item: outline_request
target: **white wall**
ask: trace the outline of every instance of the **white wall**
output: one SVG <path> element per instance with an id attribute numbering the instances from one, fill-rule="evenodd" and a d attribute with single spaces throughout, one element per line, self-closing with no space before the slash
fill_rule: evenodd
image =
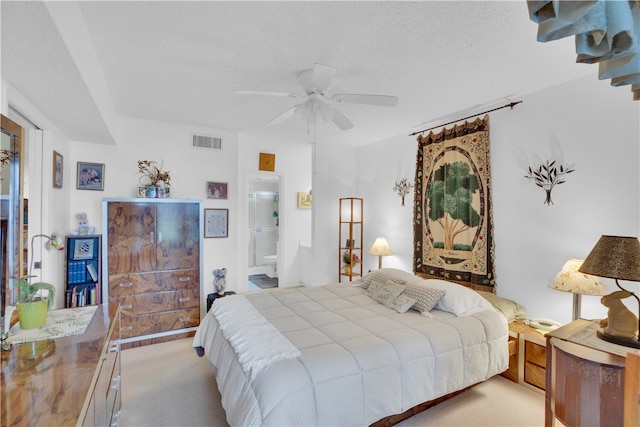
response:
<path id="1" fill-rule="evenodd" d="M 640 105 L 625 88 L 614 88 L 590 76 L 522 97 L 524 102 L 513 109 L 503 109 L 491 114 L 490 121 L 495 235 L 497 294 L 524 304 L 530 317 L 550 317 L 565 323 L 571 320 L 572 294 L 551 290 L 547 285 L 568 258 L 584 259 L 602 234 L 638 236 L 640 212 L 639 144 L 640 140 Z M 365 246 L 379 236 L 387 237 L 395 255 L 383 259 L 383 266 L 412 270 L 412 248 L 412 195 L 407 195 L 405 208 L 400 207 L 400 199 L 392 190 L 395 181 L 405 177 L 413 181 L 417 143 L 414 137 L 400 135 L 385 141 L 358 149 L 355 158 L 357 169 L 356 195 L 364 198 L 365 220 Z M 567 177 L 567 182 L 555 188 L 552 195 L 555 205 L 544 205 L 545 192 L 524 178 L 529 165 L 535 167 L 548 158 L 575 165 L 576 171 Z M 607 314 L 598 297 L 584 296 L 582 314 L 586 318 L 602 318 Z M 377 268 L 377 257 L 365 256 L 365 270 Z M 336 228 L 336 214 L 324 220 L 326 227 Z M 604 278 L 605 285 L 612 291 L 616 288 L 613 281 Z M 627 283 L 632 290 L 638 290 L 637 284 Z M 337 200 L 340 194 L 334 193 L 332 200 Z M 637 310 L 630 301 L 631 310 Z"/>

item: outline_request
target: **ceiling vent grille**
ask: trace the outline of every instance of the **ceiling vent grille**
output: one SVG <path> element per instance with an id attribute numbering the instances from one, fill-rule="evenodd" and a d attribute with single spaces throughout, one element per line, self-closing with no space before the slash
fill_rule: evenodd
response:
<path id="1" fill-rule="evenodd" d="M 192 147 L 194 148 L 212 150 L 222 150 L 222 138 L 213 136 L 205 135 L 192 134 Z"/>

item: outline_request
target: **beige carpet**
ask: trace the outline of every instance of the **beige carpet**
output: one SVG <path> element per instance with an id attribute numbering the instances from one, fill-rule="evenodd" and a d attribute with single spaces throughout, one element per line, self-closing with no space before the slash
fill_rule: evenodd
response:
<path id="1" fill-rule="evenodd" d="M 191 346 L 191 338 L 125 350 L 122 353 L 122 409 L 120 425 L 124 427 L 151 426 L 228 426 L 215 380 L 206 358 L 198 358 Z M 472 389 L 398 424 L 400 426 L 462 426 L 467 427 L 484 426 L 535 427 L 544 425 L 544 395 L 509 381 L 499 375 Z"/>

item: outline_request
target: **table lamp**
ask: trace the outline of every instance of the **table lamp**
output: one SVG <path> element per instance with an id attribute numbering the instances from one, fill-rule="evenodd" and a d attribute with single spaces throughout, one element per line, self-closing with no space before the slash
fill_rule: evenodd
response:
<path id="1" fill-rule="evenodd" d="M 581 307 L 581 294 L 594 295 L 605 295 L 607 291 L 601 280 L 597 277 L 580 272 L 579 268 L 582 264 L 584 260 L 573 259 L 569 259 L 563 266 L 561 270 L 550 283 L 548 287 L 561 291 L 573 293 L 573 311 L 572 320 L 580 319 Z"/>
<path id="2" fill-rule="evenodd" d="M 388 243 L 385 238 L 379 237 L 374 241 L 373 245 L 369 248 L 368 254 L 372 255 L 379 256 L 379 260 L 378 267 L 380 270 L 382 267 L 382 257 L 385 256 L 394 255 Z"/>
<path id="3" fill-rule="evenodd" d="M 613 279 L 620 290 L 602 298 L 602 302 L 609 308 L 607 322 L 603 330 L 598 330 L 597 336 L 606 341 L 630 347 L 640 348 L 640 342 L 637 333 L 640 328 L 640 323 L 637 316 L 630 312 L 619 299 L 633 296 L 636 300 L 640 312 L 640 298 L 635 294 L 622 287 L 619 283 L 618 279 L 640 282 L 640 243 L 636 237 L 626 237 L 602 235 L 579 269 L 580 272 Z"/>

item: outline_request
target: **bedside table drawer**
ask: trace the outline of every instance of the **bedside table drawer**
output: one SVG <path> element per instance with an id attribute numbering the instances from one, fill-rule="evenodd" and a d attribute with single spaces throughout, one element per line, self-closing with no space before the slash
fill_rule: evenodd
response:
<path id="1" fill-rule="evenodd" d="M 547 367 L 546 366 L 546 347 L 534 343 L 530 341 L 525 341 L 525 361 L 543 368 Z"/>
<path id="2" fill-rule="evenodd" d="M 530 362 L 525 362 L 524 373 L 524 381 L 529 384 L 533 385 L 543 390 L 545 389 L 546 373 L 546 369 Z"/>

